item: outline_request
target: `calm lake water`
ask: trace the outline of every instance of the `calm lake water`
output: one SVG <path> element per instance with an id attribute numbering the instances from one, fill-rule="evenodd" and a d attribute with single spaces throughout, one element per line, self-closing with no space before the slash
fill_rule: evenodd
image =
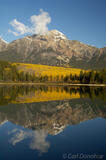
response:
<path id="1" fill-rule="evenodd" d="M 102 159 L 106 160 L 106 87 L 72 87 L 40 86 L 0 86 L 0 160 L 75 160 L 79 159 L 84 160 L 93 159 Z"/>

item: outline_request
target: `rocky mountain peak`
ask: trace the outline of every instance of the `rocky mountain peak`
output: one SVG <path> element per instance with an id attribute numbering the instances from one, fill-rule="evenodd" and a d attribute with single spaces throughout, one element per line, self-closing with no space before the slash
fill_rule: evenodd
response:
<path id="1" fill-rule="evenodd" d="M 56 39 L 67 39 L 65 35 L 61 32 L 57 30 L 50 30 L 52 31 L 48 31 L 47 34 L 47 35 L 51 35 L 52 36 Z"/>
<path id="2" fill-rule="evenodd" d="M 60 32 L 57 30 L 53 30 L 49 31 L 43 35 L 39 34 L 35 34 L 31 36 L 26 36 L 25 39 L 29 40 L 33 40 L 31 39 L 35 40 L 48 41 L 55 41 L 64 40 L 68 40 L 66 36 L 61 32 Z"/>

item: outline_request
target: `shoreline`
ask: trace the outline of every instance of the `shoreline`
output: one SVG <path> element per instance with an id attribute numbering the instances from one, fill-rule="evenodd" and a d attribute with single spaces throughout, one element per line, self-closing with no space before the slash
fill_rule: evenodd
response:
<path id="1" fill-rule="evenodd" d="M 97 87 L 106 87 L 106 84 L 79 84 L 65 83 L 36 83 L 38 82 L 34 83 L 28 83 L 27 82 L 25 83 L 26 82 L 22 83 L 18 82 L 20 83 L 10 82 L 0 82 L 0 85 L 35 85 L 40 86 L 38 85 L 47 86 L 84 86 Z"/>

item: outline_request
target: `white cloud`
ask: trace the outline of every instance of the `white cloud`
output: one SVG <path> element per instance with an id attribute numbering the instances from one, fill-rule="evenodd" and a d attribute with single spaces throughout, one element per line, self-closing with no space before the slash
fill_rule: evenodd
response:
<path id="1" fill-rule="evenodd" d="M 44 33 L 48 31 L 47 23 L 48 25 L 51 21 L 51 19 L 48 13 L 49 12 L 44 12 L 41 8 L 40 13 L 39 15 L 35 15 L 31 16 L 31 21 L 33 25 L 32 28 L 32 33 L 41 34 L 46 34 Z"/>
<path id="2" fill-rule="evenodd" d="M 40 14 L 38 15 L 32 15 L 30 18 L 31 23 L 31 27 L 29 27 L 22 23 L 18 21 L 16 20 L 18 19 L 14 19 L 14 20 L 10 22 L 10 24 L 13 28 L 13 30 L 10 30 L 9 28 L 8 32 L 9 32 L 16 36 L 23 35 L 28 33 L 35 34 L 44 34 L 48 31 L 48 27 L 47 26 L 51 21 L 51 17 L 50 17 L 48 12 L 46 12 L 41 9 L 40 10 Z"/>
<path id="3" fill-rule="evenodd" d="M 9 29 L 8 32 L 14 34 L 12 35 L 18 36 L 22 34 L 16 32 Z"/>
<path id="4" fill-rule="evenodd" d="M 10 30 L 10 32 L 12 32 L 15 36 L 22 35 L 28 32 L 28 27 L 24 25 L 24 24 L 20 22 L 15 19 L 14 20 L 10 22 L 10 24 L 14 29 L 16 32 Z"/>

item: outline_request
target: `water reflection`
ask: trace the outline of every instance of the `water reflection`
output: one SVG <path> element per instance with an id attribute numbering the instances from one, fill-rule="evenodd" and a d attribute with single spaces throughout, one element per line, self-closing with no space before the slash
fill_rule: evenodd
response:
<path id="1" fill-rule="evenodd" d="M 7 99 L 6 95 L 10 95 L 7 102 L 9 104 L 0 106 L 0 122 L 1 124 L 6 121 L 9 121 L 15 124 L 17 124 L 25 127 L 26 128 L 37 129 L 41 129 L 46 130 L 49 134 L 54 135 L 55 135 L 63 131 L 66 126 L 80 123 L 81 122 L 99 117 L 101 117 L 106 118 L 106 105 L 104 95 L 105 97 L 105 88 L 92 88 L 86 87 L 88 88 L 72 87 L 44 87 L 44 91 L 42 87 L 32 87 L 27 88 L 26 86 L 21 87 L 11 86 L 13 87 L 0 88 L 5 91 L 2 94 L 1 100 L 1 104 L 4 104 L 5 97 Z M 50 101 L 49 96 L 51 99 L 51 94 L 55 100 L 56 101 Z M 60 95 L 60 100 L 58 100 L 58 99 Z M 61 98 L 65 98 L 62 101 Z M 33 100 L 33 103 L 29 103 L 27 102 L 32 102 Z M 56 97 L 58 94 L 58 98 Z M 14 104 L 10 104 L 11 102 Z M 14 97 L 11 96 L 14 95 Z"/>
<path id="2" fill-rule="evenodd" d="M 0 86 L 0 144 L 3 144 L 4 146 L 8 146 L 6 152 L 9 153 L 8 149 L 11 147 L 13 152 L 14 148 L 16 153 L 22 148 L 27 156 L 23 155 L 22 159 L 36 159 L 29 150 L 36 152 L 36 158 L 39 159 L 39 152 L 42 159 L 50 159 L 54 154 L 54 159 L 58 160 L 63 158 L 56 158 L 56 154 L 60 153 L 59 156 L 63 154 L 63 151 L 68 153 L 80 152 L 84 151 L 88 152 L 91 148 L 95 151 L 99 150 L 101 152 L 105 153 L 104 149 L 106 145 L 104 139 L 106 131 L 106 98 L 105 100 L 106 92 L 106 88 L 98 87 L 66 87 L 28 86 Z M 0 158 L 4 159 L 1 155 L 6 156 L 3 151 L 0 153 Z M 93 145 L 88 145 L 91 138 L 91 144 Z M 41 156 L 47 155 L 49 158 Z M 10 160 L 13 155 L 11 153 Z M 91 119 L 93 121 L 87 121 Z M 76 125 L 76 128 L 72 127 Z M 62 144 L 64 145 L 62 149 Z M 27 147 L 27 151 L 25 150 Z"/>
<path id="3" fill-rule="evenodd" d="M 41 154 L 42 153 L 47 152 L 50 145 L 48 141 L 46 141 L 47 134 L 46 131 L 42 130 L 30 131 L 32 132 L 25 131 L 21 129 L 16 128 L 14 129 L 8 133 L 11 137 L 12 138 L 8 141 L 14 146 L 18 143 L 19 143 L 24 140 L 30 138 L 31 138 L 30 145 L 29 143 L 29 148 L 33 150 L 39 150 Z"/>
<path id="4" fill-rule="evenodd" d="M 47 101 L 62 100 L 67 99 L 82 98 L 86 97 L 94 99 L 96 98 L 100 98 L 103 100 L 105 100 L 106 94 L 106 87 L 78 87 L 60 86 L 62 87 L 56 86 L 24 86 L 26 85 L 20 86 L 2 86 L 1 84 L 0 89 L 0 105 L 5 105 L 11 103 L 27 103 L 40 102 Z"/>

